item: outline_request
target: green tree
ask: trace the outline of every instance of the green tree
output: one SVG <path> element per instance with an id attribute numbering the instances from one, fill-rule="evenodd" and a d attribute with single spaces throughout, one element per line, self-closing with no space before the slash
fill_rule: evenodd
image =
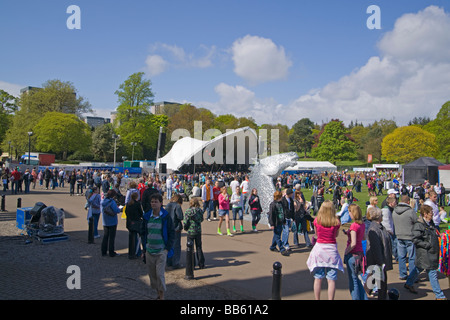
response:
<path id="1" fill-rule="evenodd" d="M 293 126 L 291 130 L 292 131 L 289 137 L 289 143 L 295 147 L 295 151 L 303 151 L 305 159 L 307 156 L 307 152 L 311 151 L 311 149 L 315 142 L 313 132 L 314 127 L 314 123 L 308 118 L 303 118 L 296 122 Z"/>
<path id="2" fill-rule="evenodd" d="M 439 148 L 439 156 L 444 159 L 446 163 L 449 163 L 450 155 L 450 100 L 442 106 L 435 119 L 426 124 L 423 129 L 429 132 L 434 134 L 436 137 L 436 142 Z"/>
<path id="3" fill-rule="evenodd" d="M 414 125 L 412 126 L 407 126 L 398 128 L 384 138 L 382 142 L 382 156 L 388 161 L 393 161 L 401 163 L 407 163 L 415 160 L 421 157 L 435 157 L 439 151 L 436 141 L 435 135 L 424 130 Z"/>
<path id="4" fill-rule="evenodd" d="M 41 119 L 34 128 L 36 147 L 38 151 L 58 153 L 62 155 L 62 159 L 66 160 L 68 153 L 77 151 L 84 152 L 88 152 L 91 144 L 91 134 L 89 126 L 78 118 L 76 115 L 57 112 L 47 112 Z"/>
<path id="5" fill-rule="evenodd" d="M 154 94 L 151 89 L 151 81 L 143 78 L 144 72 L 139 72 L 133 74 L 119 86 L 119 89 L 115 93 L 118 97 L 119 106 L 117 108 L 117 117 L 116 121 L 117 128 L 116 133 L 120 136 L 121 144 L 130 160 L 134 149 L 134 159 L 154 159 L 156 155 L 156 151 L 159 132 L 159 126 L 168 122 L 167 116 L 163 115 L 159 116 L 151 115 L 150 108 Z M 131 143 L 136 143 L 137 145 L 133 147 Z"/>
<path id="6" fill-rule="evenodd" d="M 5 91 L 0 89 L 0 145 L 3 144 L 3 148 L 6 149 L 7 143 L 5 140 L 7 130 L 11 126 L 14 113 L 18 110 L 17 102 L 17 98 L 11 95 Z"/>
<path id="7" fill-rule="evenodd" d="M 313 157 L 321 161 L 328 161 L 333 162 L 345 160 L 354 160 L 356 157 L 356 145 L 350 138 L 347 130 L 341 121 L 333 120 L 325 125 L 325 126 L 319 137 L 319 141 L 317 147 L 314 148 L 312 152 Z"/>
<path id="8" fill-rule="evenodd" d="M 71 82 L 63 82 L 59 80 L 49 80 L 44 83 L 42 88 L 37 88 L 22 94 L 18 103 L 18 109 L 13 116 L 12 123 L 7 132 L 5 141 L 10 141 L 20 153 L 28 149 L 28 132 L 32 131 L 41 118 L 45 116 L 47 112 L 56 112 L 70 114 L 79 116 L 84 113 L 92 112 L 91 105 L 84 98 L 77 95 L 77 91 Z M 33 135 L 33 140 L 36 138 Z"/>
<path id="9" fill-rule="evenodd" d="M 92 143 L 91 150 L 94 156 L 94 158 L 105 162 L 113 160 L 114 148 L 114 140 L 112 137 L 114 133 L 113 129 L 112 124 L 108 123 L 103 125 L 96 128 L 92 134 Z M 120 139 L 117 139 L 117 147 L 119 147 Z"/>

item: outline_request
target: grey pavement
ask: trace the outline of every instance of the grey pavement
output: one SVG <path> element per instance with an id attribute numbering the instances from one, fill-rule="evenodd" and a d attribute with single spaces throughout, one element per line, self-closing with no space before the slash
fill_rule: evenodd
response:
<path id="1" fill-rule="evenodd" d="M 127 256 L 128 244 L 128 232 L 125 227 L 125 220 L 120 219 L 116 239 L 116 251 L 122 255 L 113 258 L 101 256 L 100 247 L 101 239 L 96 239 L 94 244 L 87 244 L 87 225 L 84 196 L 69 196 L 67 187 L 54 190 L 44 190 L 37 186 L 30 194 L 6 195 L 6 212 L 0 212 L 0 299 L 5 300 L 147 300 L 156 298 L 155 292 L 150 289 L 146 266 L 139 260 L 129 260 Z M 259 224 L 257 233 L 251 231 L 250 219 L 246 217 L 244 224 L 244 233 L 236 232 L 233 237 L 217 235 L 217 221 L 204 221 L 202 225 L 203 231 L 202 236 L 206 265 L 205 269 L 195 269 L 193 281 L 185 279 L 185 269 L 166 270 L 167 300 L 270 300 L 272 295 L 273 264 L 279 261 L 282 265 L 281 295 L 283 300 L 314 300 L 313 279 L 306 266 L 309 251 L 304 245 L 300 235 L 300 245 L 294 248 L 289 257 L 268 250 L 272 237 L 272 232 L 267 225 Z M 22 199 L 22 207 L 32 207 L 38 201 L 64 209 L 66 213 L 65 232 L 69 237 L 68 241 L 46 244 L 35 241 L 27 242 L 25 236 L 15 226 L 17 202 L 18 197 Z M 420 280 L 415 286 L 419 294 L 411 294 L 403 288 L 404 281 L 399 280 L 398 265 L 394 263 L 394 270 L 388 272 L 388 288 L 396 288 L 400 293 L 400 300 L 434 300 L 435 298 L 425 274 L 421 273 Z M 336 300 L 350 300 L 346 273 L 339 273 L 336 285 Z M 78 266 L 80 271 L 80 289 L 69 289 L 67 283 L 72 280 L 70 266 Z M 439 282 L 447 297 L 450 297 L 449 280 L 440 274 Z M 338 248 L 342 255 L 346 244 L 346 237 L 341 233 L 338 238 Z M 185 264 L 186 237 L 184 232 L 182 239 L 182 264 Z M 325 281 L 322 287 L 321 299 L 327 299 L 327 286 Z M 102 235 L 101 220 L 98 226 Z M 183 208 L 187 209 L 187 204 L 183 203 Z"/>

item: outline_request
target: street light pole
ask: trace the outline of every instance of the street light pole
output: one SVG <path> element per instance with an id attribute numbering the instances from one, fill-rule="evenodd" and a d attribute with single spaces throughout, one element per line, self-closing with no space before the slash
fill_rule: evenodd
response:
<path id="1" fill-rule="evenodd" d="M 134 147 L 138 144 L 135 142 L 131 142 L 132 148 L 133 146 L 132 151 L 132 161 L 134 161 Z"/>
<path id="2" fill-rule="evenodd" d="M 113 134 L 112 137 L 114 140 L 114 157 L 113 172 L 116 164 L 116 146 L 117 138 L 119 138 L 119 136 L 115 134 Z"/>
<path id="3" fill-rule="evenodd" d="M 28 165 L 32 164 L 31 163 L 31 156 L 30 158 L 31 152 L 31 137 L 33 134 L 33 132 L 28 132 L 29 139 L 28 150 Z"/>

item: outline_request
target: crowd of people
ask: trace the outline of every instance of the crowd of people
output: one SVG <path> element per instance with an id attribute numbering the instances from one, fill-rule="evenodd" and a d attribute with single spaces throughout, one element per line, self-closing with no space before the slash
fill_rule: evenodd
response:
<path id="1" fill-rule="evenodd" d="M 245 230 L 244 215 L 251 214 L 251 231 L 255 233 L 262 215 L 266 214 L 273 235 L 269 250 L 288 256 L 292 253 L 289 234 L 293 234 L 293 245 L 299 245 L 299 235 L 304 238 L 305 246 L 310 250 L 307 265 L 314 279 L 314 298 L 319 299 L 323 279 L 327 278 L 329 299 L 334 299 L 336 281 L 339 271 L 343 272 L 345 264 L 348 273 L 349 289 L 352 299 L 363 300 L 376 296 L 380 299 L 386 299 L 394 294 L 388 290 L 387 273 L 397 262 L 401 280 L 405 281 L 404 288 L 412 293 L 417 293 L 414 284 L 420 272 L 426 271 L 436 299 L 445 299 L 437 279 L 439 256 L 438 239 L 440 222 L 447 222 L 445 208 L 445 189 L 442 184 L 430 185 L 427 181 L 415 186 L 398 184 L 399 175 L 395 172 L 350 174 L 346 172 L 337 172 L 314 175 L 310 174 L 283 174 L 273 180 L 276 188 L 268 213 L 263 213 L 257 189 L 249 190 L 249 176 L 243 172 L 202 172 L 194 174 L 173 174 L 160 177 L 156 174 L 147 174 L 126 182 L 121 175 L 97 170 L 75 170 L 68 172 L 62 170 L 20 171 L 16 168 L 11 172 L 3 170 L 2 176 L 5 192 L 10 188 L 12 194 L 22 191 L 22 183 L 26 194 L 39 183 L 40 188 L 53 189 L 69 184 L 69 195 L 85 195 L 88 225 L 88 244 L 99 238 L 98 225 L 102 220 L 103 231 L 100 253 L 104 256 L 116 257 L 115 240 L 118 223 L 118 215 L 124 212 L 129 233 L 128 259 L 142 259 L 146 262 L 152 287 L 157 291 L 159 299 L 163 299 L 165 291 L 165 268 L 181 269 L 181 235 L 184 230 L 187 234 L 187 239 L 195 245 L 195 261 L 198 268 L 205 268 L 205 259 L 202 248 L 202 221 L 217 221 L 217 234 L 222 235 L 222 228 L 224 224 L 228 237 Z M 355 203 L 363 183 L 367 186 L 370 198 L 365 210 Z M 347 236 L 347 245 L 342 257 L 337 249 L 336 238 L 345 225 L 349 228 L 341 231 Z M 379 207 L 378 196 L 384 194 L 386 181 L 395 181 L 387 191 L 386 198 Z M 305 199 L 303 192 L 306 188 L 313 191 L 312 199 Z M 183 212 L 183 201 L 189 201 L 188 209 Z M 325 194 L 332 194 L 332 200 L 325 200 Z M 169 201 L 163 206 L 164 198 Z"/>

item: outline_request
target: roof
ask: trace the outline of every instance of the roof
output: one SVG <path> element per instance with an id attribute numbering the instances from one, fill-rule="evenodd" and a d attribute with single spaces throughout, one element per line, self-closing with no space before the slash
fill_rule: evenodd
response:
<path id="1" fill-rule="evenodd" d="M 285 171 L 306 170 L 321 169 L 336 170 L 337 168 L 336 166 L 331 163 L 327 161 L 297 161 L 297 163 L 295 166 L 291 166 L 283 170 Z"/>
<path id="2" fill-rule="evenodd" d="M 446 164 L 448 165 L 439 166 L 438 169 L 441 170 L 450 170 L 450 164 Z"/>
<path id="3" fill-rule="evenodd" d="M 255 142 L 258 140 L 257 135 L 255 130 L 248 127 L 244 127 L 233 130 L 227 130 L 227 132 L 218 136 L 212 140 L 206 141 L 201 140 L 189 137 L 185 137 L 176 141 L 171 150 L 163 157 L 159 161 L 157 165 L 160 163 L 165 163 L 168 170 L 178 171 L 184 164 L 190 164 L 193 156 L 196 162 L 197 158 L 203 159 L 202 150 L 209 146 L 210 151 L 220 149 L 223 147 L 223 139 L 227 137 L 234 138 L 233 135 L 239 138 L 244 138 L 249 135 L 253 137 Z M 256 158 L 256 143 L 255 143 L 253 151 L 249 145 L 249 159 Z M 234 147 L 230 152 L 234 154 Z M 232 144 L 234 145 L 234 139 Z"/>
<path id="4" fill-rule="evenodd" d="M 445 165 L 434 158 L 430 157 L 422 157 L 410 163 L 404 165 L 404 168 L 413 167 L 425 167 L 436 166 L 440 166 Z"/>

